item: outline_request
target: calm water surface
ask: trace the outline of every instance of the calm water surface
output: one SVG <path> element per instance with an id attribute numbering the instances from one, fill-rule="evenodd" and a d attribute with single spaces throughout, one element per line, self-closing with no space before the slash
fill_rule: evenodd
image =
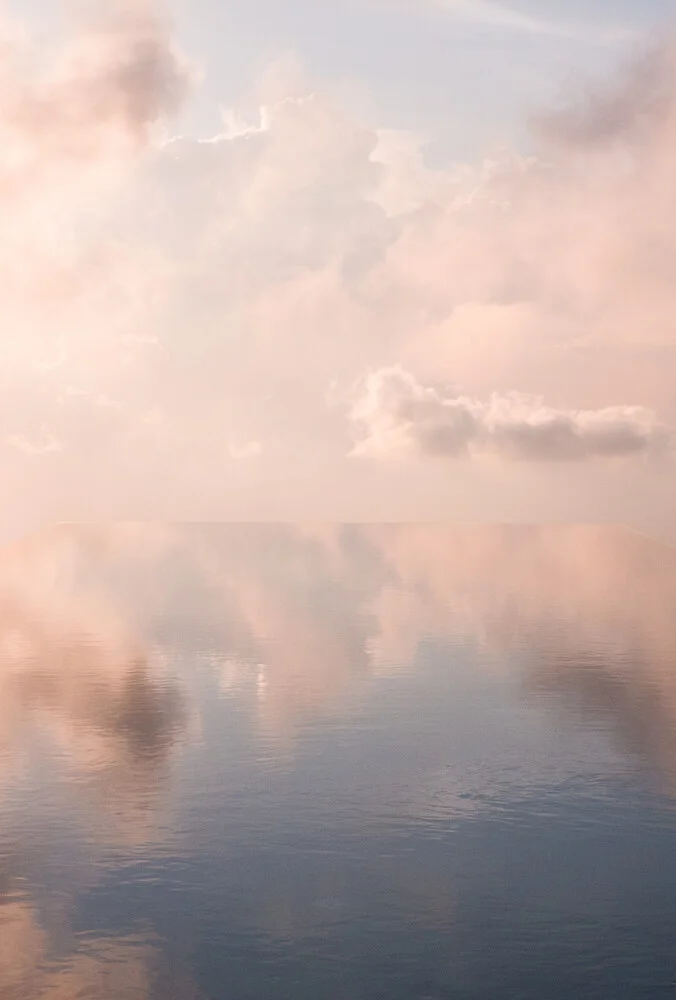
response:
<path id="1" fill-rule="evenodd" d="M 676 551 L 620 529 L 566 528 L 163 526 L 61 526 L 5 550 L 0 557 L 0 999 L 5 1000 L 255 1000 L 443 1000 L 676 997 Z"/>

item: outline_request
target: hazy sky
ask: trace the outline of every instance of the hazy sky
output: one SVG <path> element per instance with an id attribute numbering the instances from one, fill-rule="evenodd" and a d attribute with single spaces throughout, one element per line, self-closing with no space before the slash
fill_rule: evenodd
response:
<path id="1" fill-rule="evenodd" d="M 670 525 L 676 481 L 673 470 L 676 220 L 676 52 L 665 0 L 580 0 L 501 3 L 484 0 L 172 0 L 110 0 L 106 3 L 16 0 L 7 7 L 0 61 L 0 196 L 4 223 L 0 243 L 0 452 L 6 525 L 56 518 L 438 518 L 622 520 L 663 530 Z"/>
<path id="2" fill-rule="evenodd" d="M 294 51 L 311 74 L 343 92 L 370 112 L 379 124 L 420 130 L 448 156 L 482 155 L 489 144 L 523 135 L 523 113 L 558 94 L 567 81 L 610 65 L 635 34 L 647 31 L 669 13 L 666 0 L 617 0 L 517 2 L 508 8 L 499 4 L 429 0 L 257 0 L 245 3 L 186 0 L 179 4 L 181 29 L 191 49 L 200 53 L 208 72 L 204 103 L 240 92 L 251 82 L 252 68 L 262 66 L 281 52 Z"/>
<path id="3" fill-rule="evenodd" d="M 380 126 L 420 130 L 443 157 L 483 156 L 488 146 L 496 142 L 525 141 L 524 115 L 563 95 L 572 83 L 611 70 L 636 41 L 661 28 L 674 12 L 669 0 L 517 0 L 510 4 L 472 0 L 172 0 L 163 6 L 172 13 L 178 40 L 205 71 L 203 87 L 186 116 L 193 128 L 213 129 L 217 106 L 244 99 L 253 81 L 275 61 L 294 53 L 309 74 L 362 112 L 367 111 Z M 44 31 L 62 23 L 60 0 L 12 0 L 11 7 Z"/>

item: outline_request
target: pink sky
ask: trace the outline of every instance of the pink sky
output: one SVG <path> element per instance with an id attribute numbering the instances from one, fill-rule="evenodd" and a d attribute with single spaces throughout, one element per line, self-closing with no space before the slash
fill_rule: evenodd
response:
<path id="1" fill-rule="evenodd" d="M 56 52 L 33 47 L 27 26 L 6 17 L 0 59 L 0 196 L 4 223 L 0 241 L 0 435 L 5 531 L 43 520 L 140 518 L 213 519 L 346 519 L 623 520 L 657 532 L 670 532 L 675 478 L 671 446 L 676 297 L 673 177 L 676 158 L 676 50 L 669 35 L 659 47 L 638 44 L 632 63 L 533 121 L 527 156 L 515 148 L 475 163 L 430 167 L 415 136 L 360 117 L 291 56 L 261 72 L 242 107 L 226 113 L 217 135 L 177 135 L 177 120 L 204 86 L 198 58 L 184 51 L 160 3 L 110 3 L 96 16 L 70 17 Z"/>

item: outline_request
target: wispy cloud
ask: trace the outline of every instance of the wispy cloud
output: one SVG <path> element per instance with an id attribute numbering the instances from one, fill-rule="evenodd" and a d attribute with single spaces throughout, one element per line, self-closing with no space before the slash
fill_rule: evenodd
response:
<path id="1" fill-rule="evenodd" d="M 565 39 L 574 39 L 602 44 L 609 44 L 630 40 L 635 37 L 635 33 L 624 26 L 602 29 L 595 25 L 588 26 L 532 17 L 496 0 L 431 0 L 433 7 L 443 11 L 457 20 L 480 25 L 534 35 Z"/>
<path id="2" fill-rule="evenodd" d="M 435 6 L 446 11 L 451 15 L 459 19 L 488 25 L 541 34 L 558 34 L 565 29 L 555 23 L 532 18 L 517 11 L 508 6 L 488 0 L 434 0 Z"/>
<path id="3" fill-rule="evenodd" d="M 52 453 L 57 453 L 62 451 L 62 445 L 59 439 L 54 436 L 48 428 L 43 428 L 39 438 L 32 439 L 25 435 L 21 434 L 8 435 L 5 442 L 11 447 L 24 454 L 30 456 L 39 456 Z"/>

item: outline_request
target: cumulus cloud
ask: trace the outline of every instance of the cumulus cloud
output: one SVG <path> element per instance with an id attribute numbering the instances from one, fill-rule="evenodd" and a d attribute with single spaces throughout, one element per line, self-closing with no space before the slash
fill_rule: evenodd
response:
<path id="1" fill-rule="evenodd" d="M 622 139 L 630 145 L 644 141 L 651 145 L 664 129 L 670 130 L 673 123 L 676 82 L 676 37 L 670 28 L 666 40 L 662 45 L 634 58 L 630 71 L 611 82 L 599 85 L 593 91 L 589 88 L 582 100 L 550 113 L 536 117 L 535 122 L 545 136 L 556 142 L 583 149 Z"/>
<path id="2" fill-rule="evenodd" d="M 620 457 L 644 454 L 666 444 L 666 433 L 652 412 L 641 407 L 619 406 L 589 411 L 557 410 L 545 405 L 542 399 L 519 394 L 493 395 L 487 403 L 465 396 L 452 396 L 420 383 L 398 365 L 370 373 L 358 385 L 350 413 L 357 440 L 352 454 L 379 457 L 424 456 L 453 458 L 476 453 L 492 453 L 512 460 L 549 461 Z"/>
<path id="3" fill-rule="evenodd" d="M 670 40 L 626 73 L 615 89 L 539 119 L 529 157 L 506 151 L 481 164 L 430 167 L 415 137 L 356 120 L 324 98 L 320 84 L 286 72 L 268 73 L 249 98 L 261 113 L 226 112 L 215 137 L 165 136 L 193 78 L 164 21 L 149 5 L 118 5 L 96 20 L 81 23 L 54 64 L 26 57 L 18 43 L 0 51 L 0 210 L 0 465 L 7 498 L 3 517 L 77 518 L 368 517 L 388 504 L 387 517 L 429 516 L 432 496 L 448 511 L 445 481 L 422 469 L 429 488 L 412 492 L 386 468 L 345 461 L 355 423 L 326 403 L 328 386 L 349 387 L 364 371 L 381 372 L 399 363 L 423 388 L 457 380 L 470 402 L 460 403 L 438 388 L 445 418 L 436 426 L 438 406 L 430 397 L 407 399 L 419 437 L 413 452 L 488 447 L 502 457 L 583 456 L 651 451 L 661 422 L 673 425 L 675 211 L 673 191 L 676 50 Z M 488 516 L 501 519 L 500 491 L 478 482 L 467 468 L 467 489 Z M 644 498 L 670 495 L 643 480 L 614 484 L 612 496 L 640 489 Z M 572 491 L 578 499 L 599 494 L 585 463 Z M 387 435 L 402 438 L 402 421 L 388 413 Z M 513 496 L 533 496 L 532 483 L 514 479 Z M 542 517 L 553 498 L 542 495 Z"/>
<path id="4" fill-rule="evenodd" d="M 163 23 L 149 4 L 105 4 L 95 20 L 86 19 L 51 70 L 35 73 L 19 45 L 3 46 L 0 76 L 3 85 L 0 100 L 0 129 L 3 139 L 3 181 L 25 179 L 25 170 L 36 167 L 38 159 L 51 166 L 60 160 L 88 160 L 100 155 L 114 142 L 144 144 L 154 123 L 178 111 L 187 93 L 190 77 L 187 65 L 176 52 Z"/>

